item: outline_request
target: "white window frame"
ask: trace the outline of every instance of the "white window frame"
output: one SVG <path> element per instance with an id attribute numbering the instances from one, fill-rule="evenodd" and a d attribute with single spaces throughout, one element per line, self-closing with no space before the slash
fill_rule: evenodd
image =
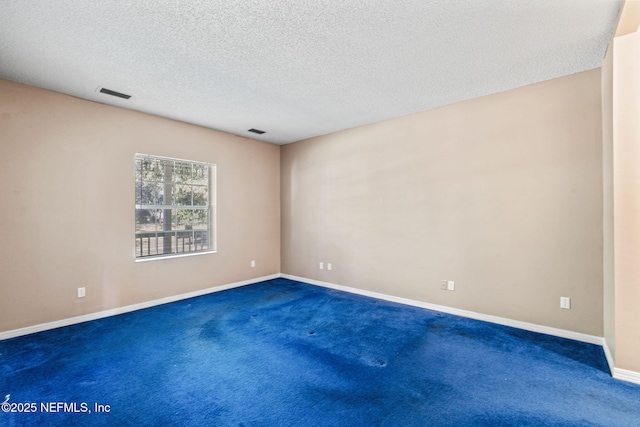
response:
<path id="1" fill-rule="evenodd" d="M 134 216 L 135 228 L 134 257 L 136 262 L 209 254 L 217 252 L 216 213 L 216 165 L 211 163 L 145 154 L 136 153 L 134 158 L 135 204 Z M 192 221 L 196 211 L 206 211 L 206 229 L 194 228 L 196 223 L 192 222 L 183 229 L 173 228 L 174 224 L 179 224 L 178 219 L 172 222 L 172 212 L 187 211 L 193 211 Z M 156 161 L 165 168 L 162 174 L 162 180 L 144 180 L 138 169 L 144 161 Z M 169 190 L 173 192 L 177 186 L 190 188 L 191 202 L 179 204 L 165 204 L 165 192 Z M 187 184 L 177 181 L 174 172 L 178 164 L 183 167 L 188 164 L 191 168 L 191 175 Z M 194 205 L 194 191 L 196 187 L 207 189 L 206 205 Z M 207 184 L 194 183 L 194 168 L 207 168 Z M 156 222 L 140 224 L 139 213 L 156 210 L 158 215 L 150 215 L 156 218 Z M 142 188 L 145 183 L 149 186 L 156 187 L 157 197 L 146 195 L 151 201 L 142 197 Z M 169 229 L 165 228 L 165 223 L 159 220 L 169 218 Z M 170 181 L 166 180 L 167 167 L 170 167 Z M 160 240 L 162 240 L 162 253 L 158 253 Z M 171 236 L 169 243 L 165 246 L 167 234 Z M 151 252 L 151 243 L 152 239 L 155 251 Z M 142 230 L 144 226 L 154 229 Z M 145 255 L 145 237 L 147 246 Z M 200 242 L 201 249 L 197 249 Z M 171 202 L 175 202 L 172 196 Z M 163 228 L 159 229 L 161 223 Z"/>

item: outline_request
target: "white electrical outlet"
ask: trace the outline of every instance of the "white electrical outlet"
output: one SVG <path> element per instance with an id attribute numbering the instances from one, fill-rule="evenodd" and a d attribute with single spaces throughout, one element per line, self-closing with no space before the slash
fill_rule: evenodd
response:
<path id="1" fill-rule="evenodd" d="M 570 297 L 560 297 L 560 308 L 565 309 L 570 309 L 571 307 Z"/>
<path id="2" fill-rule="evenodd" d="M 442 280 L 441 283 L 441 290 L 448 290 L 447 280 L 446 282 L 446 280 Z"/>
<path id="3" fill-rule="evenodd" d="M 85 287 L 80 287 L 78 288 L 77 289 L 77 297 L 80 298 L 84 298 L 86 294 L 85 291 L 86 290 Z"/>
<path id="4" fill-rule="evenodd" d="M 327 270 L 332 270 L 332 266 L 331 263 L 327 263 Z"/>
<path id="5" fill-rule="evenodd" d="M 324 264 L 325 263 L 321 262 L 319 264 L 319 269 L 323 270 L 324 268 Z"/>
<path id="6" fill-rule="evenodd" d="M 251 261 L 251 266 L 252 268 L 256 266 L 256 261 L 254 260 Z"/>
<path id="7" fill-rule="evenodd" d="M 447 289 L 450 291 L 454 291 L 455 289 L 454 281 L 447 281 Z"/>

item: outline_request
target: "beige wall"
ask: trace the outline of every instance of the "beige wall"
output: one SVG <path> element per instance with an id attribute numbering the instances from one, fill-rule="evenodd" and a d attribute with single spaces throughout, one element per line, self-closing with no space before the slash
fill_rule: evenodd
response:
<path id="1" fill-rule="evenodd" d="M 615 34 L 616 37 L 625 35 L 636 32 L 640 23 L 640 0 L 625 0 L 619 19 Z"/>
<path id="2" fill-rule="evenodd" d="M 90 102 L 6 81 L 0 80 L 0 198 L 2 209 L 0 230 L 0 331 L 66 318 L 280 272 L 279 147 L 161 118 Z M 217 163 L 217 231 L 218 253 L 140 263 L 134 263 L 134 189 L 133 158 L 137 152 Z M 76 287 L 86 287 L 87 298 L 76 299 Z M 257 268 L 250 268 L 251 259 L 257 260 Z"/>
<path id="3" fill-rule="evenodd" d="M 0 205 L 3 211 L 0 227 L 0 332 L 253 278 L 281 272 L 383 293 L 605 337 L 618 368 L 640 372 L 640 262 L 640 170 L 636 160 L 640 155 L 640 82 L 640 36 L 636 33 L 616 38 L 605 59 L 603 68 L 280 147 L 157 117 L 94 103 L 0 79 Z M 133 257 L 133 155 L 138 152 L 210 162 L 218 164 L 218 254 L 136 263 Z M 573 298 L 570 312 L 557 308 L 560 295 Z M 440 291 L 440 280 L 456 280 L 456 292 Z M 87 298 L 76 299 L 76 287 L 87 287 Z M 332 263 L 332 271 L 318 270 L 318 262 Z"/>
<path id="4" fill-rule="evenodd" d="M 0 228 L 0 292 L 0 331 L 56 320 L 275 273 L 282 272 L 403 297 L 607 337 L 609 345 L 639 342 L 633 302 L 633 285 L 616 294 L 613 284 L 613 92 L 613 49 L 601 70 L 595 70 L 282 147 L 281 169 L 279 147 L 157 117 L 98 104 L 10 82 L 0 80 L 0 196 L 4 213 Z M 133 154 L 139 152 L 205 161 L 218 164 L 218 254 L 141 263 L 133 263 Z M 632 356 L 640 350 L 626 344 L 615 362 L 625 369 L 640 370 Z M 616 145 L 616 178 L 624 177 L 629 152 Z M 625 217 L 616 212 L 616 236 L 626 235 Z M 456 292 L 440 291 L 440 280 L 456 280 Z M 558 309 L 559 296 L 572 297 L 572 311 Z M 629 35 L 615 49 L 633 50 Z M 74 294 L 79 286 L 87 287 L 87 298 L 77 299 Z M 333 271 L 317 270 L 319 261 L 333 263 Z M 616 273 L 627 259 L 616 260 Z M 248 267 L 251 259 L 257 259 L 256 269 Z M 280 230 L 280 208 L 282 212 L 282 246 Z M 628 193 L 617 187 L 617 197 Z"/>
<path id="5" fill-rule="evenodd" d="M 603 316 L 604 336 L 612 356 L 615 360 L 615 287 L 614 264 L 614 226 L 613 217 L 614 213 L 613 196 L 613 61 L 613 45 L 611 44 L 608 50 L 601 70 L 602 78 L 602 102 L 603 180 Z"/>
<path id="6" fill-rule="evenodd" d="M 281 159 L 282 211 L 282 272 L 343 285 L 595 335 L 603 336 L 603 255 L 601 75 L 598 69 L 432 110 L 283 146 Z M 455 292 L 440 291 L 440 281 L 449 279 L 456 282 Z M 572 310 L 559 309 L 559 296 L 572 297 Z M 332 262 L 332 271 L 318 270 L 318 262 Z"/>
<path id="7" fill-rule="evenodd" d="M 617 368 L 640 372 L 640 281 L 640 166 L 638 161 L 640 154 L 640 77 L 640 33 L 634 33 L 614 38 L 613 93 L 613 156 L 614 202 L 615 300 L 615 363 Z"/>

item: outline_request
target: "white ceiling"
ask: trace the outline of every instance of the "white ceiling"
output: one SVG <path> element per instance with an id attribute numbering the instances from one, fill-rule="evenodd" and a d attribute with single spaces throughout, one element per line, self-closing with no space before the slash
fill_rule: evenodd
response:
<path id="1" fill-rule="evenodd" d="M 618 0 L 167 0 L 0 0 L 0 77 L 100 102 L 146 112 L 277 144 L 296 141 L 599 67 L 602 63 L 622 2 Z M 128 101 L 97 92 L 99 86 L 132 95 Z M 252 127 L 266 131 L 261 137 L 246 131 Z"/>

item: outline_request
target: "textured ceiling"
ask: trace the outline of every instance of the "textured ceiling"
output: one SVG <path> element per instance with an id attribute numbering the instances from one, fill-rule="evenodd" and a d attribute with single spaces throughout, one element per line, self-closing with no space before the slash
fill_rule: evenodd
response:
<path id="1" fill-rule="evenodd" d="M 146 112 L 277 144 L 283 144 L 599 67 L 616 23 L 622 1 L 615 0 L 181 0 L 0 0 L 0 77 L 104 103 Z M 99 86 L 133 95 L 128 101 L 97 92 Z M 266 131 L 264 136 L 246 132 L 252 127 Z"/>

